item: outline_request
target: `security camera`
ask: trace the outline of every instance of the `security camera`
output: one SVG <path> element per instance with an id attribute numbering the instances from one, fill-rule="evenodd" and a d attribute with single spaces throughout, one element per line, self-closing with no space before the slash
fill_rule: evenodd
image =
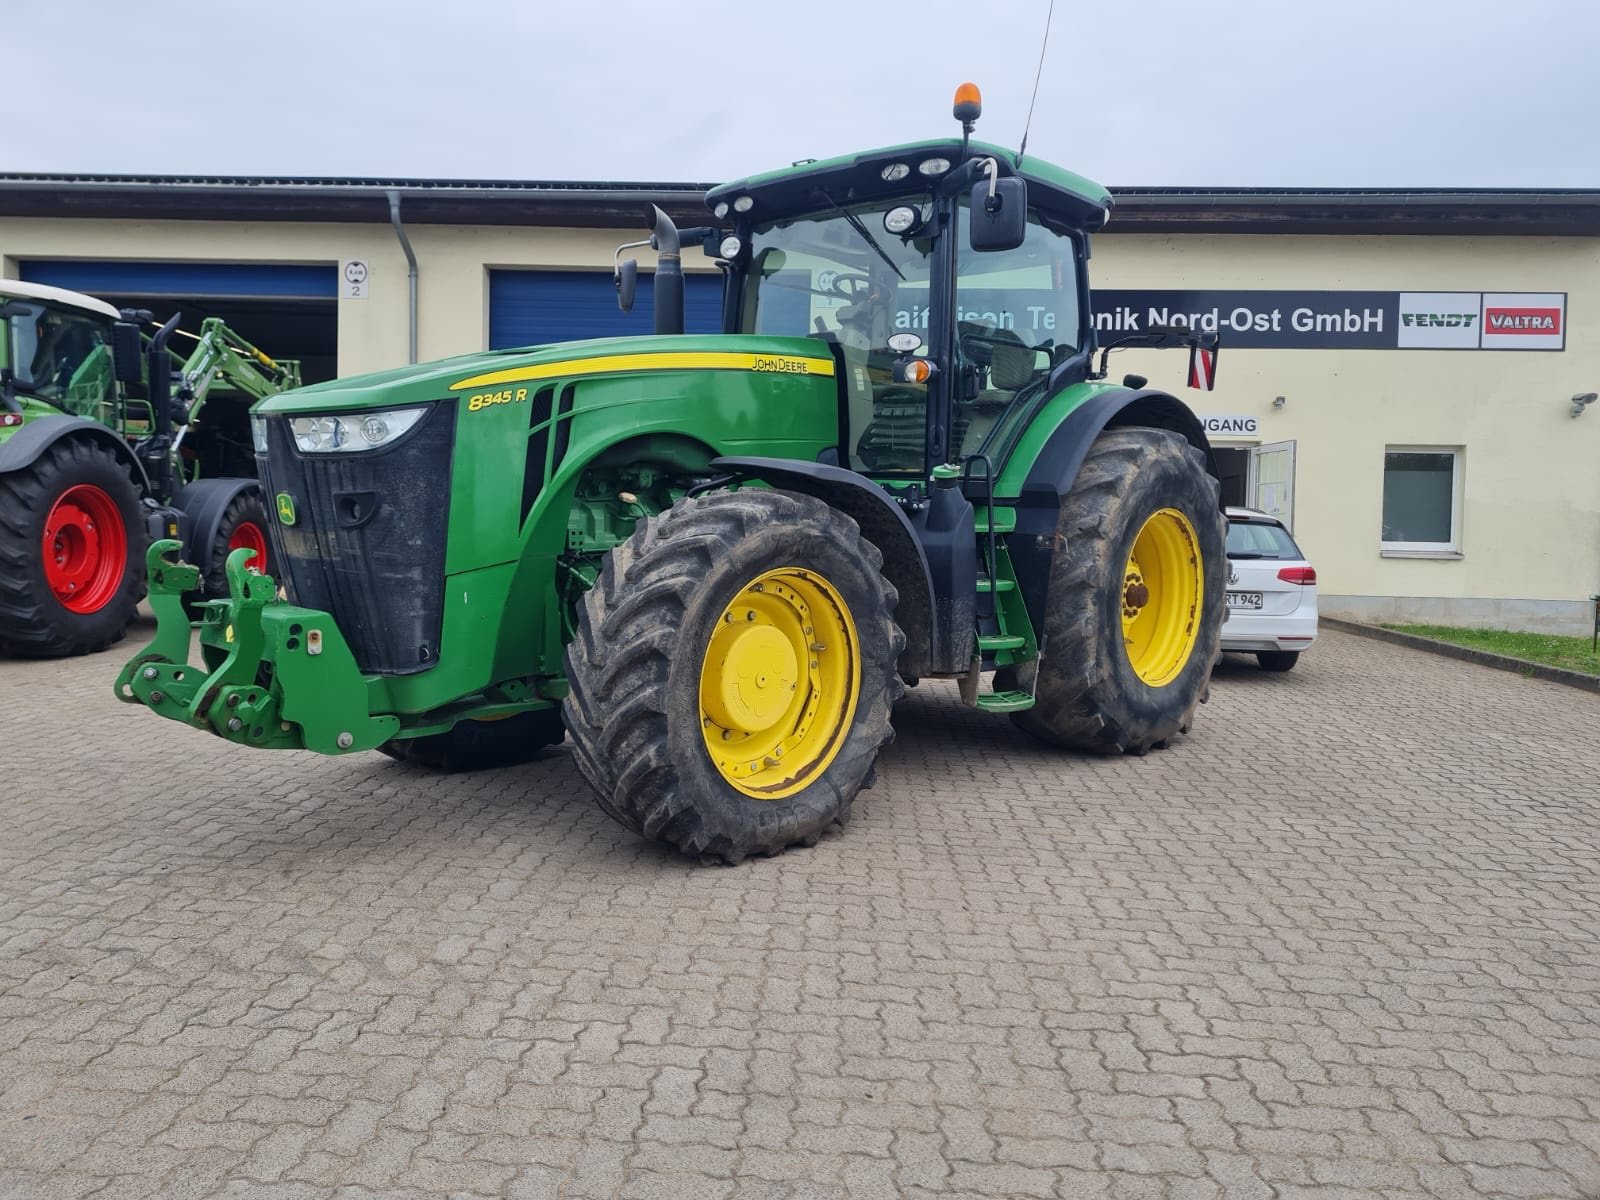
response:
<path id="1" fill-rule="evenodd" d="M 1284 407 L 1286 403 L 1286 396 L 1276 396 L 1272 402 L 1272 406 L 1277 409 L 1280 409 Z"/>
<path id="2" fill-rule="evenodd" d="M 1570 414 L 1573 418 L 1579 417 L 1587 406 L 1595 402 L 1599 394 L 1593 392 L 1572 395 Z"/>

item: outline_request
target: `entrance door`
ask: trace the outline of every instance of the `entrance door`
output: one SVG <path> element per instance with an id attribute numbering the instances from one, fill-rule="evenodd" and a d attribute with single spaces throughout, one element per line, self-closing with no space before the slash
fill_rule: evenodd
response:
<path id="1" fill-rule="evenodd" d="M 1250 450 L 1248 487 L 1250 506 L 1274 516 L 1292 531 L 1295 454 L 1295 441 L 1286 441 L 1258 446 Z"/>
<path id="2" fill-rule="evenodd" d="M 1213 446 L 1212 450 L 1219 474 L 1221 501 L 1224 506 L 1235 507 L 1246 506 L 1248 502 L 1247 481 L 1250 462 L 1250 448 L 1239 446 Z"/>

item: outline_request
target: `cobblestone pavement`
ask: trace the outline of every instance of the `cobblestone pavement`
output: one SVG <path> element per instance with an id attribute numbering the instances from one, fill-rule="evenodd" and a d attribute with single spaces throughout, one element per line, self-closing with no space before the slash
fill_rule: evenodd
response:
<path id="1" fill-rule="evenodd" d="M 927 1197 L 1594 1197 L 1600 1182 L 1600 697 L 1331 632 L 1297 670 L 1277 677 L 1229 660 L 1192 738 L 1142 760 L 1065 758 L 958 704 L 950 687 L 921 687 L 898 710 L 899 736 L 844 838 L 737 868 L 700 868 L 634 840 L 590 805 L 566 749 L 529 768 L 444 779 L 366 753 L 342 760 L 234 749 L 112 700 L 119 651 L 61 664 L 0 664 L 0 1197 Z"/>

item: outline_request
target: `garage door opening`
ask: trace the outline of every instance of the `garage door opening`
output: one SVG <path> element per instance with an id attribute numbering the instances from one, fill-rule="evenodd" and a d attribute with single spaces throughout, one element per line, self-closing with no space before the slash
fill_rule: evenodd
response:
<path id="1" fill-rule="evenodd" d="M 159 323 L 181 312 L 181 329 L 197 333 L 204 318 L 217 317 L 271 357 L 299 360 L 305 384 L 332 380 L 337 374 L 337 286 L 335 267 L 278 264 L 156 263 L 115 260 L 39 260 L 20 263 L 21 279 L 77 291 L 106 300 L 117 307 L 150 310 Z M 174 350 L 183 355 L 186 339 L 174 339 Z"/>
<path id="2" fill-rule="evenodd" d="M 304 384 L 333 380 L 337 371 L 337 309 L 335 267 L 280 264 L 163 263 L 116 260 L 41 260 L 20 263 L 22 279 L 92 295 L 120 308 L 149 310 L 158 323 L 180 313 L 179 329 L 198 336 L 204 319 L 218 317 L 233 331 L 274 359 L 299 360 Z M 194 419 L 179 417 L 187 426 L 181 450 L 186 478 L 254 476 L 256 470 L 247 413 L 256 395 L 219 384 L 212 388 Z M 169 345 L 181 361 L 193 353 L 194 341 L 179 335 Z"/>

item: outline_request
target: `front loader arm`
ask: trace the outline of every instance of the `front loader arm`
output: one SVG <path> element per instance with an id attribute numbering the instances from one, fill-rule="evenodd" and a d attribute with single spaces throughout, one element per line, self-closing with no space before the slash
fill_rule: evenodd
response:
<path id="1" fill-rule="evenodd" d="M 198 409 L 215 383 L 222 382 L 258 400 L 298 387 L 301 383 L 299 363 L 290 360 L 276 361 L 231 329 L 219 318 L 207 318 L 202 323 L 196 346 L 181 368 L 180 394 L 186 396 L 192 409 Z"/>

